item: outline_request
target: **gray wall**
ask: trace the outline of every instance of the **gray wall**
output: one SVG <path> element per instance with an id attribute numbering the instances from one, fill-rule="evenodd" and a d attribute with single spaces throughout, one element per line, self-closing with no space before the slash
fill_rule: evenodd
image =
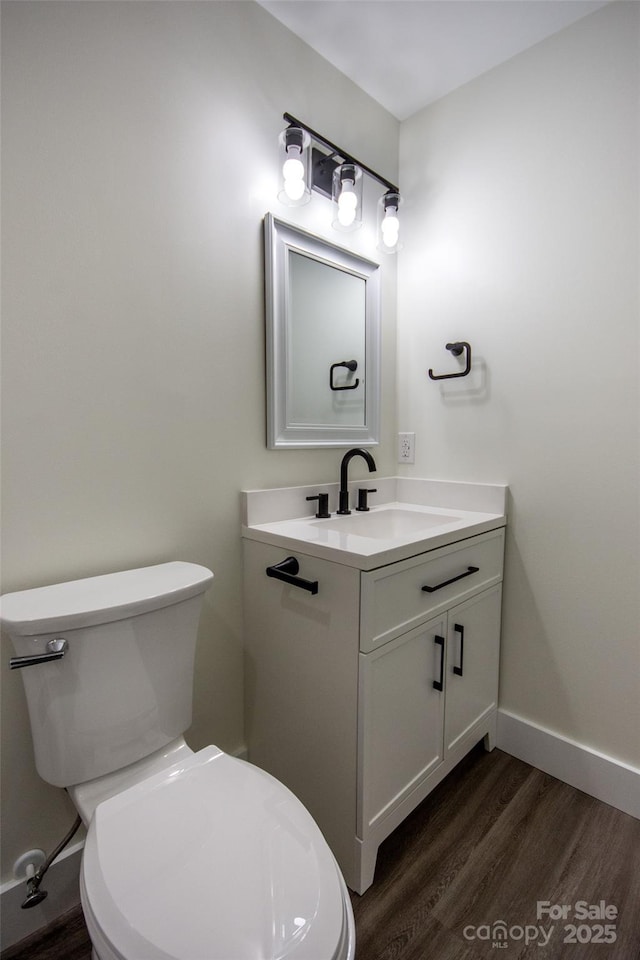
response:
<path id="1" fill-rule="evenodd" d="M 619 3 L 606 7 L 456 91 L 401 125 L 401 187 L 407 196 L 405 246 L 399 265 L 399 430 L 416 431 L 416 465 L 405 473 L 437 478 L 509 482 L 511 498 L 505 583 L 500 706 L 516 715 L 619 760 L 640 766 L 640 666 L 639 285 L 639 4 Z M 475 368 L 467 380 L 431 382 L 424 371 L 458 369 L 443 345 L 458 338 L 471 342 Z"/>
<path id="2" fill-rule="evenodd" d="M 278 137 L 286 109 L 394 181 L 397 176 L 398 122 L 254 3 L 38 3 L 3 3 L 3 483 L 2 590 L 6 591 L 177 558 L 203 563 L 215 572 L 197 648 L 194 725 L 187 739 L 195 749 L 212 742 L 232 751 L 243 744 L 240 489 L 337 480 L 340 451 L 267 451 L 265 439 L 262 219 L 268 210 L 336 240 L 324 201 L 293 211 L 278 204 Z M 2 722 L 4 879 L 10 876 L 15 855 L 33 847 L 52 848 L 74 817 L 65 794 L 39 780 L 33 765 L 30 731 L 20 675 L 3 670 Z M 395 471 L 395 264 L 384 263 L 384 437 L 376 456 L 382 473 Z M 348 244 L 373 255 L 371 232 L 364 230 Z M 1 664 L 12 655 L 5 636 Z"/>

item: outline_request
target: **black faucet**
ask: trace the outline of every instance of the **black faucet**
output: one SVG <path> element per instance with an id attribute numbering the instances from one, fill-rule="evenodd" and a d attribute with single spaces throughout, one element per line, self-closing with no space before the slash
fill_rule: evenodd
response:
<path id="1" fill-rule="evenodd" d="M 348 467 L 350 462 L 354 457 L 359 456 L 365 460 L 369 468 L 369 472 L 373 472 L 377 470 L 375 462 L 372 456 L 367 450 L 360 448 L 355 448 L 348 451 L 344 456 L 341 463 L 340 472 L 339 508 L 337 513 L 341 515 L 347 515 L 351 513 L 349 506 L 348 477 Z"/>

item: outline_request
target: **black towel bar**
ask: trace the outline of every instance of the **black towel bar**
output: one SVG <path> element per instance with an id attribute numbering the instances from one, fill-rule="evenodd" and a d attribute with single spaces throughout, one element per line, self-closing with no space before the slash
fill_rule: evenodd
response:
<path id="1" fill-rule="evenodd" d="M 308 591 L 313 595 L 317 594 L 319 585 L 317 581 L 312 581 L 306 580 L 297 576 L 299 569 L 299 563 L 295 557 L 291 556 L 278 563 L 266 568 L 266 576 L 281 580 L 292 585 Z"/>

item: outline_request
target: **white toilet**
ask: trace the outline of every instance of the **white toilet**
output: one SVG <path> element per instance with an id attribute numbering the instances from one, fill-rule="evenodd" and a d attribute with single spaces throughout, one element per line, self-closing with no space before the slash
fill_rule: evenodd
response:
<path id="1" fill-rule="evenodd" d="M 336 861 L 310 814 L 286 787 L 262 770 L 210 746 L 194 754 L 181 736 L 191 723 L 194 652 L 202 599 L 214 576 L 208 569 L 191 563 L 174 562 L 8 594 L 1 598 L 1 619 L 19 656 L 58 658 L 37 660 L 21 670 L 26 690 L 38 773 L 49 783 L 66 788 L 88 829 L 81 872 L 81 899 L 95 960 L 338 960 L 354 960 L 355 946 L 354 920 L 348 893 Z"/>

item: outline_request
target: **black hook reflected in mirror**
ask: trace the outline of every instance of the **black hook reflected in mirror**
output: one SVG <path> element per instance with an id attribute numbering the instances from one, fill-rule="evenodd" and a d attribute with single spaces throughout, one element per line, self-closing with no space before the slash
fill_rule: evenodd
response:
<path id="1" fill-rule="evenodd" d="M 335 368 L 342 367 L 346 367 L 349 371 L 354 372 L 357 368 L 358 365 L 356 360 L 352 360 L 348 361 L 343 361 L 332 364 L 330 368 L 330 389 L 333 391 L 352 390 L 357 388 L 359 384 L 359 378 L 356 378 L 355 382 L 350 385 L 336 386 L 333 379 L 333 372 Z"/>
<path id="2" fill-rule="evenodd" d="M 453 356 L 459 356 L 466 350 L 466 361 L 465 368 L 462 372 L 440 375 L 435 375 L 432 369 L 428 370 L 429 379 L 437 380 L 465 377 L 470 373 L 471 367 L 471 347 L 468 342 L 460 341 L 461 342 L 446 343 L 445 348 L 451 352 Z"/>

